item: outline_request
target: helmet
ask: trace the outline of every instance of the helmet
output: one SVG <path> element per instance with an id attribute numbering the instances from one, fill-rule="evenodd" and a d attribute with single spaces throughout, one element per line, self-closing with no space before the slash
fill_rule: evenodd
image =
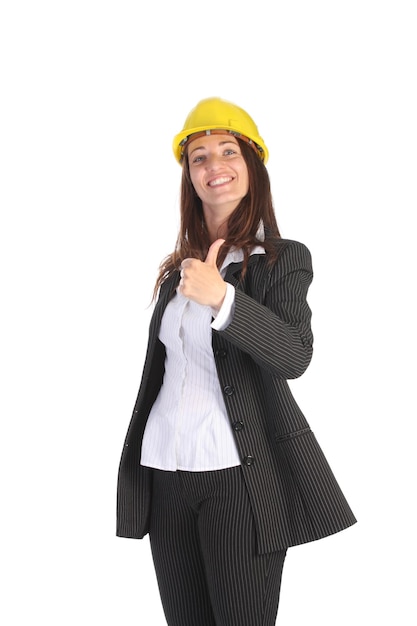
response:
<path id="1" fill-rule="evenodd" d="M 184 148 L 191 136 L 196 133 L 205 133 L 210 134 L 209 130 L 223 130 L 232 134 L 248 142 L 255 150 L 262 161 L 266 163 L 269 154 L 266 146 L 263 140 L 260 136 L 256 125 L 250 116 L 240 107 L 232 103 L 216 97 L 212 97 L 200 101 L 191 111 L 186 118 L 183 129 L 180 133 L 176 135 L 173 141 L 173 151 L 178 162 L 181 163 L 184 155 Z"/>

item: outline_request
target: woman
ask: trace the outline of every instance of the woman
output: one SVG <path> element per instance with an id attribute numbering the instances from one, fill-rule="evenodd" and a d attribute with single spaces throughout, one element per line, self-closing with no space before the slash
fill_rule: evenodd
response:
<path id="1" fill-rule="evenodd" d="M 216 97 L 200 101 L 187 117 L 183 130 L 174 138 L 173 151 L 182 168 L 180 232 L 174 252 L 163 261 L 154 291 L 158 296 L 150 326 L 149 340 L 142 380 L 121 459 L 118 489 L 118 536 L 142 538 L 149 532 L 152 554 L 168 626 L 273 626 L 277 614 L 282 570 L 287 548 L 338 532 L 356 521 L 304 416 L 290 392 L 287 381 L 303 374 L 312 356 L 311 312 L 305 298 L 312 279 L 311 255 L 303 243 L 282 239 L 276 222 L 266 166 L 268 151 L 252 118 L 239 107 Z"/>

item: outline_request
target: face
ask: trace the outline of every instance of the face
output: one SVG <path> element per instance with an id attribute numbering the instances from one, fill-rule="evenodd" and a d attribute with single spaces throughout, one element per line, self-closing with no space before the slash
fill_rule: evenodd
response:
<path id="1" fill-rule="evenodd" d="M 225 217 L 231 214 L 248 191 L 249 187 L 248 169 L 237 140 L 230 134 L 221 135 L 217 134 L 200 137 L 191 141 L 188 147 L 189 168 L 191 180 L 195 190 L 202 202 L 204 212 L 209 211 L 219 213 Z"/>

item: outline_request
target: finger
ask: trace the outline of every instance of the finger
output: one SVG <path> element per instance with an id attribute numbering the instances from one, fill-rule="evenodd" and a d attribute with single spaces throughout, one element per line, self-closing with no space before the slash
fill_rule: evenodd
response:
<path id="1" fill-rule="evenodd" d="M 219 251 L 220 247 L 225 243 L 225 239 L 217 239 L 209 248 L 207 256 L 205 260 L 205 263 L 214 267 L 216 267 L 217 262 L 217 258 Z"/>

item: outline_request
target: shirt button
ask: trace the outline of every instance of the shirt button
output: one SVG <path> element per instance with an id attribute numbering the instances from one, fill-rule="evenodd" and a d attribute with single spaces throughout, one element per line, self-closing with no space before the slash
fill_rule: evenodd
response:
<path id="1" fill-rule="evenodd" d="M 232 386 L 228 385 L 227 385 L 223 388 L 224 393 L 228 396 L 232 396 L 233 395 L 235 390 L 234 389 Z"/>
<path id="2" fill-rule="evenodd" d="M 241 421 L 235 421 L 232 425 L 233 430 L 235 431 L 239 431 L 243 430 L 244 426 L 244 423 Z"/>
<path id="3" fill-rule="evenodd" d="M 243 460 L 244 465 L 249 466 L 253 465 L 255 461 L 255 458 L 252 456 L 245 456 Z"/>

